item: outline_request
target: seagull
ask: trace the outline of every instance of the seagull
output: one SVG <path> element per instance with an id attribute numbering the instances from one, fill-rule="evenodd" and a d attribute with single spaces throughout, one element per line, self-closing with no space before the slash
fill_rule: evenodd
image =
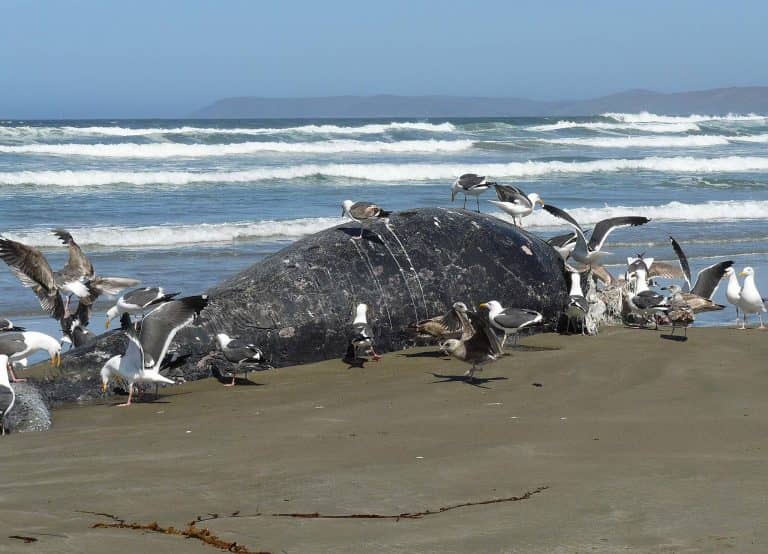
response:
<path id="1" fill-rule="evenodd" d="M 57 367 L 61 365 L 61 343 L 54 338 L 46 334 L 34 331 L 24 331 L 22 332 L 13 332 L 0 334 L 0 354 L 6 355 L 11 362 L 23 359 L 38 351 L 44 351 L 49 354 L 51 367 Z M 14 382 L 19 381 L 25 381 L 22 379 L 17 379 L 12 367 L 9 366 L 11 378 Z"/>
<path id="2" fill-rule="evenodd" d="M 681 289 L 680 294 L 684 302 L 688 304 L 695 313 L 722 310 L 726 306 L 714 303 L 712 299 L 727 271 L 734 263 L 730 260 L 716 263 L 703 269 L 698 273 L 695 283 L 691 286 L 691 272 L 687 257 L 679 243 L 670 235 L 670 240 L 674 251 L 677 254 L 688 292 Z"/>
<path id="3" fill-rule="evenodd" d="M 386 222 L 391 214 L 391 211 L 382 210 L 377 204 L 366 202 L 354 202 L 351 200 L 344 200 L 342 203 L 342 217 L 346 216 L 356 222 L 361 223 L 360 233 L 359 237 L 352 237 L 357 240 L 362 239 L 364 230 L 362 221 L 369 219 L 382 218 Z"/>
<path id="4" fill-rule="evenodd" d="M 513 224 L 522 227 L 522 218 L 531 214 L 537 203 L 543 206 L 544 202 L 537 193 L 526 194 L 520 188 L 509 185 L 502 185 L 494 184 L 498 199 L 488 201 L 499 208 L 506 213 L 512 216 Z M 516 222 L 516 217 L 519 222 Z"/>
<path id="5" fill-rule="evenodd" d="M 174 300 L 161 304 L 146 315 L 142 321 L 138 333 L 133 327 L 129 328 L 127 335 L 129 340 L 125 354 L 112 357 L 104 365 L 101 370 L 102 391 L 106 391 L 111 376 L 120 376 L 128 385 L 129 396 L 126 403 L 118 405 L 122 407 L 131 405 L 132 397 L 135 383 L 140 382 L 175 384 L 172 380 L 160 375 L 159 371 L 171 342 L 179 330 L 191 324 L 208 303 L 208 295 L 197 295 Z"/>
<path id="6" fill-rule="evenodd" d="M 0 318 L 0 333 L 7 332 L 19 331 L 23 331 L 27 330 L 23 327 L 17 326 L 10 320 Z"/>
<path id="7" fill-rule="evenodd" d="M 169 301 L 176 297 L 180 293 L 165 293 L 162 287 L 145 287 L 130 291 L 118 298 L 117 303 L 106 312 L 106 318 L 105 327 L 108 329 L 112 320 L 126 314 L 130 315 L 143 312 L 161 303 Z"/>
<path id="8" fill-rule="evenodd" d="M 480 213 L 479 202 L 479 195 L 486 191 L 494 183 L 488 182 L 486 177 L 471 173 L 467 173 L 460 176 L 453 184 L 451 188 L 451 201 L 455 201 L 455 196 L 460 192 L 464 194 L 464 209 L 466 209 L 467 195 L 475 196 L 477 201 L 477 212 Z"/>
<path id="9" fill-rule="evenodd" d="M 662 290 L 668 290 L 671 294 L 668 300 L 669 307 L 666 314 L 672 325 L 672 335 L 674 335 L 677 327 L 682 327 L 684 330 L 684 335 L 687 339 L 687 328 L 695 321 L 695 309 L 690 305 L 680 287 L 676 285 L 670 285 L 666 287 L 662 287 Z M 701 298 L 694 295 L 694 298 Z"/>
<path id="10" fill-rule="evenodd" d="M 566 221 L 576 232 L 576 244 L 571 254 L 571 258 L 584 266 L 590 266 L 597 262 L 601 256 L 608 253 L 600 251 L 609 234 L 616 228 L 630 226 L 638 226 L 650 222 L 649 218 L 638 216 L 631 216 L 617 217 L 601 220 L 595 225 L 588 243 L 583 230 L 573 217 L 563 210 L 548 204 L 544 204 L 543 208 L 552 215 Z"/>
<path id="11" fill-rule="evenodd" d="M 78 348 L 82 346 L 89 346 L 95 344 L 97 337 L 94 333 L 87 329 L 86 325 L 77 318 L 70 317 L 62 319 L 62 329 L 63 335 L 59 342 L 62 344 L 70 344 L 70 348 Z"/>
<path id="12" fill-rule="evenodd" d="M 355 333 L 351 338 L 344 361 L 353 365 L 362 365 L 363 357 L 370 355 L 374 361 L 378 361 L 382 358 L 375 350 L 373 344 L 374 340 L 372 331 L 367 320 L 367 312 L 368 308 L 366 304 L 361 303 L 356 306 L 355 318 L 353 319 L 352 326 Z"/>
<path id="13" fill-rule="evenodd" d="M 5 418 L 12 408 L 15 402 L 15 392 L 9 380 L 9 373 L 8 368 L 9 362 L 8 357 L 4 354 L 0 354 L 0 434 L 4 436 L 6 432 L 5 425 Z"/>
<path id="14" fill-rule="evenodd" d="M 759 329 L 765 329 L 762 314 L 767 311 L 764 301 L 755 284 L 754 277 L 755 273 L 753 267 L 745 267 L 739 275 L 744 277 L 744 281 L 740 293 L 739 301 L 738 305 L 743 314 L 742 330 L 746 328 L 748 314 L 757 314 L 760 321 Z"/>
<path id="15" fill-rule="evenodd" d="M 243 342 L 235 338 L 230 338 L 226 333 L 220 333 L 215 336 L 219 347 L 227 360 L 237 365 L 236 369 L 240 368 L 243 364 L 263 362 L 264 358 L 262 351 L 253 344 Z M 236 371 L 232 370 L 232 382 L 223 386 L 235 386 Z M 248 369 L 246 364 L 245 375 L 246 381 Z"/>
<path id="16" fill-rule="evenodd" d="M 475 372 L 482 371 L 482 366 L 497 360 L 503 353 L 502 343 L 490 324 L 490 320 L 487 313 L 487 308 L 482 308 L 486 313 L 481 315 L 473 312 L 466 312 L 475 330 L 473 335 L 465 339 L 447 339 L 440 347 L 441 351 L 467 363 L 471 364 L 471 368 L 464 374 L 469 382 L 473 382 Z"/>
<path id="17" fill-rule="evenodd" d="M 441 342 L 450 338 L 458 339 L 461 338 L 467 338 L 473 334 L 474 330 L 466 314 L 468 310 L 466 305 L 462 302 L 456 302 L 452 306 L 445 314 L 410 324 L 407 329 L 424 338 L 435 339 Z"/>
<path id="18" fill-rule="evenodd" d="M 136 280 L 120 278 L 96 277 L 93 271 L 93 267 L 68 233 L 62 230 L 57 230 L 53 232 L 69 245 L 69 259 L 60 271 L 54 272 L 46 258 L 39 249 L 7 238 L 0 238 L 0 256 L 25 287 L 32 288 L 38 298 L 42 308 L 58 321 L 67 315 L 69 300 L 73 294 L 87 303 L 92 303 L 100 293 L 114 294 L 123 288 L 137 284 Z M 67 305 L 62 301 L 61 292 L 68 296 Z"/>
<path id="19" fill-rule="evenodd" d="M 503 308 L 497 300 L 492 300 L 480 305 L 480 309 L 487 308 L 489 319 L 491 326 L 503 333 L 503 338 L 501 342 L 503 348 L 508 335 L 513 335 L 514 339 L 514 344 L 517 344 L 520 331 L 525 328 L 542 322 L 543 318 L 542 314 L 534 310 L 518 308 Z"/>
<path id="20" fill-rule="evenodd" d="M 576 230 L 570 232 L 552 237 L 546 241 L 550 245 L 555 249 L 564 261 L 568 259 L 576 246 L 577 236 Z"/>
<path id="21" fill-rule="evenodd" d="M 584 295 L 581 285 L 581 273 L 574 271 L 570 271 L 571 289 L 570 287 L 569 298 L 565 313 L 567 320 L 566 332 L 570 332 L 571 324 L 574 323 L 574 330 L 576 329 L 576 325 L 579 324 L 581 330 L 581 334 L 584 335 L 586 326 L 584 321 L 589 310 L 589 303 Z"/>
<path id="22" fill-rule="evenodd" d="M 664 296 L 649 289 L 647 278 L 647 266 L 641 259 L 634 267 L 630 266 L 628 273 L 634 273 L 634 292 L 629 294 L 627 300 L 631 311 L 636 314 L 640 315 L 647 320 L 651 316 L 657 313 L 664 312 L 668 309 L 667 300 Z M 648 259 L 652 264 L 652 258 Z"/>
<path id="23" fill-rule="evenodd" d="M 726 268 L 725 274 L 728 278 L 728 283 L 726 291 L 726 297 L 728 302 L 735 307 L 737 317 L 736 321 L 737 326 L 740 320 L 739 315 L 739 302 L 741 290 L 741 284 L 739 283 L 737 274 L 733 267 Z"/>

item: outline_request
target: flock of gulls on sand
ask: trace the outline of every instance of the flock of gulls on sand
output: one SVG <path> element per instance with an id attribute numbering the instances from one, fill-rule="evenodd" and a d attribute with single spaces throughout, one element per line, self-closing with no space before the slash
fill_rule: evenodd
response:
<path id="1" fill-rule="evenodd" d="M 722 279 L 727 279 L 726 301 L 735 307 L 739 329 L 745 329 L 750 315 L 758 315 L 761 330 L 766 304 L 755 284 L 753 268 L 746 266 L 740 274 L 745 280 L 740 284 L 732 261 L 721 261 L 701 270 L 694 282 L 687 257 L 679 243 L 670 235 L 670 242 L 680 264 L 658 262 L 642 253 L 628 259 L 625 273 L 615 277 L 600 263 L 607 238 L 614 229 L 644 225 L 651 220 L 641 216 L 616 217 L 599 221 L 589 233 L 567 211 L 545 203 L 537 193 L 527 194 L 517 186 L 494 183 L 484 176 L 464 173 L 451 185 L 451 201 L 463 193 L 465 209 L 468 197 L 474 195 L 479 213 L 479 196 L 493 187 L 498 197 L 490 202 L 512 218 L 513 225 L 522 226 L 522 219 L 532 213 L 537 205 L 572 228 L 570 232 L 552 237 L 547 241 L 560 256 L 570 277 L 570 297 L 562 313 L 564 332 L 597 333 L 597 326 L 586 323 L 591 313 L 601 305 L 604 313 L 611 291 L 619 291 L 620 313 L 625 324 L 639 326 L 671 324 L 673 336 L 679 326 L 686 334 L 697 313 L 725 309 L 725 305 L 712 301 Z M 68 262 L 58 271 L 54 271 L 40 249 L 0 236 L 0 257 L 24 286 L 34 291 L 43 310 L 59 321 L 63 336 L 59 339 L 14 325 L 10 320 L 0 319 L 0 415 L 6 415 L 16 401 L 12 383 L 22 381 L 15 372 L 27 367 L 27 358 L 40 350 L 49 354 L 52 366 L 60 366 L 63 344 L 76 348 L 93 344 L 97 336 L 88 329 L 93 304 L 101 295 L 113 296 L 140 283 L 136 279 L 100 276 L 70 233 L 58 228 L 52 231 L 68 249 Z M 129 395 L 123 406 L 130 406 L 138 384 L 174 384 L 159 372 L 167 362 L 169 346 L 179 330 L 194 323 L 209 301 L 204 294 L 178 298 L 179 293 L 167 293 L 160 287 L 143 287 L 124 293 L 106 313 L 106 328 L 117 318 L 128 340 L 124 354 L 109 358 L 100 371 L 103 391 L 113 379 L 120 381 Z M 462 301 L 455 302 L 445 314 L 411 324 L 408 329 L 417 337 L 438 342 L 441 351 L 471 365 L 465 377 L 471 381 L 482 366 L 501 357 L 509 335 L 516 345 L 520 332 L 543 322 L 543 315 L 524 306 L 506 307 L 491 299 L 472 311 Z M 358 304 L 352 324 L 352 334 L 344 360 L 354 366 L 381 359 L 375 349 L 373 333 L 367 319 L 368 305 Z M 216 335 L 216 345 L 233 368 L 231 386 L 239 369 L 246 373 L 252 364 L 262 364 L 266 358 L 258 346 L 223 334 Z M 341 215 L 360 223 L 360 234 L 351 240 L 363 240 L 366 220 L 383 219 L 387 225 L 390 213 L 373 203 L 344 200 Z M 672 284 L 655 291 L 658 279 L 681 279 L 683 287 Z M 77 299 L 76 309 L 72 307 L 73 296 Z M 582 284 L 589 286 L 586 296 Z"/>

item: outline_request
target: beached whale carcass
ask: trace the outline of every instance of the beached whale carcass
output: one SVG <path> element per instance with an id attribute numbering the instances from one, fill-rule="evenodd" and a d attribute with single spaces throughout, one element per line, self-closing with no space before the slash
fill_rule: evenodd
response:
<path id="1" fill-rule="evenodd" d="M 231 367 L 215 350 L 215 335 L 222 332 L 258 345 L 271 365 L 282 366 L 343 357 L 351 337 L 354 308 L 361 303 L 369 305 L 368 316 L 375 338 L 376 351 L 391 351 L 407 347 L 414 339 L 405 329 L 409 323 L 445 312 L 457 300 L 472 306 L 495 298 L 504 306 L 530 308 L 543 313 L 546 323 L 554 323 L 569 297 L 561 259 L 553 248 L 535 236 L 490 215 L 455 209 L 427 208 L 394 213 L 387 223 L 382 220 L 366 222 L 363 238 L 359 241 L 359 224 L 347 221 L 337 226 L 306 237 L 269 256 L 207 291 L 210 301 L 201 315 L 201 324 L 180 330 L 171 349 L 182 356 L 182 362 L 170 375 L 190 380 L 205 377 L 216 371 Z M 114 331 L 100 337 L 93 346 L 79 348 L 64 355 L 61 376 L 40 384 L 50 401 L 82 401 L 99 396 L 98 369 L 110 357 L 125 350 L 125 336 Z"/>
<path id="2" fill-rule="evenodd" d="M 304 238 L 209 290 L 210 302 L 204 313 L 206 333 L 210 336 L 218 332 L 237 334 L 260 346 L 273 365 L 284 365 L 341 357 L 349 340 L 354 307 L 361 302 L 367 304 L 378 351 L 400 350 L 413 340 L 404 330 L 409 323 L 445 312 L 457 300 L 472 306 L 494 299 L 506 306 L 530 308 L 543 313 L 546 321 L 555 322 L 569 295 L 559 254 L 542 240 L 495 217 L 462 210 L 430 208 L 394 213 L 388 220 L 366 221 L 363 239 L 358 241 L 359 225 L 351 222 Z"/>

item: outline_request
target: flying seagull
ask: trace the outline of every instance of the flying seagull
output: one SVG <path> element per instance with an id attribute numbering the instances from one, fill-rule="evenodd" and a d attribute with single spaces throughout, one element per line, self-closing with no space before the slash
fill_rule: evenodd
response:
<path id="1" fill-rule="evenodd" d="M 39 249 L 7 238 L 0 238 L 0 256 L 24 286 L 32 289 L 38 298 L 42 308 L 53 317 L 59 320 L 67 315 L 69 299 L 73 294 L 90 305 L 101 292 L 112 294 L 127 286 L 138 283 L 136 280 L 120 278 L 103 278 L 95 276 L 92 266 L 69 234 L 62 230 L 55 230 L 56 236 L 64 237 L 69 248 L 69 259 L 60 271 L 54 271 L 45 257 Z M 66 307 L 62 299 L 61 293 L 66 294 L 68 298 Z"/>
<path id="2" fill-rule="evenodd" d="M 465 339 L 449 339 L 440 346 L 441 351 L 469 364 L 471 364 L 471 368 L 464 374 L 469 382 L 473 382 L 475 372 L 482 371 L 482 366 L 497 360 L 503 353 L 502 343 L 496 333 L 491 327 L 486 308 L 481 308 L 482 313 L 466 312 L 475 331 L 473 335 Z"/>
<path id="3" fill-rule="evenodd" d="M 247 380 L 248 364 L 263 362 L 264 356 L 261 350 L 253 344 L 247 343 L 236 338 L 230 338 L 226 333 L 220 333 L 216 335 L 217 344 L 228 361 L 236 364 L 236 368 L 232 372 L 232 381 L 224 386 L 235 386 L 236 370 L 245 364 L 245 379 Z"/>
<path id="4" fill-rule="evenodd" d="M 101 370 L 102 390 L 105 391 L 111 376 L 120 376 L 128 385 L 129 396 L 126 403 L 119 406 L 130 406 L 135 382 L 175 384 L 172 380 L 160 375 L 159 371 L 171 342 L 179 330 L 191 324 L 208 303 L 208 298 L 205 294 L 173 300 L 162 304 L 147 314 L 141 322 L 138 334 L 133 327 L 127 333 L 129 341 L 125 354 L 112 357 L 104 365 Z"/>
<path id="5" fill-rule="evenodd" d="M 494 184 L 498 200 L 490 200 L 489 202 L 511 216 L 515 225 L 522 226 L 522 218 L 531 214 L 537 203 L 543 206 L 544 202 L 537 193 L 526 194 L 523 190 L 515 186 Z"/>
<path id="6" fill-rule="evenodd" d="M 144 287 L 127 292 L 118 299 L 115 305 L 110 308 L 106 313 L 105 327 L 108 329 L 112 320 L 126 314 L 131 315 L 144 312 L 158 304 L 169 301 L 176 297 L 180 293 L 165 293 L 162 287 Z"/>
<path id="7" fill-rule="evenodd" d="M 383 218 L 386 222 L 392 211 L 386 211 L 376 204 L 367 202 L 354 202 L 351 200 L 345 200 L 342 204 L 342 217 L 346 216 L 356 222 L 360 223 L 360 235 L 352 238 L 357 240 L 362 239 L 364 230 L 362 222 L 369 219 Z"/>
<path id="8" fill-rule="evenodd" d="M 467 173 L 462 175 L 453 182 L 451 189 L 451 201 L 455 201 L 455 196 L 460 192 L 464 194 L 464 209 L 466 209 L 467 196 L 471 195 L 476 197 L 477 205 L 477 212 L 480 213 L 479 202 L 479 195 L 486 191 L 493 183 L 489 182 L 486 177 L 471 173 Z"/>
<path id="9" fill-rule="evenodd" d="M 585 236 L 585 232 L 575 219 L 564 210 L 548 204 L 544 204 L 543 208 L 552 215 L 565 221 L 576 231 L 576 244 L 571 254 L 572 259 L 585 266 L 590 266 L 596 263 L 607 252 L 600 252 L 609 234 L 616 228 L 630 226 L 638 226 L 650 222 L 649 218 L 638 216 L 631 216 L 617 217 L 601 220 L 595 225 L 588 242 Z"/>

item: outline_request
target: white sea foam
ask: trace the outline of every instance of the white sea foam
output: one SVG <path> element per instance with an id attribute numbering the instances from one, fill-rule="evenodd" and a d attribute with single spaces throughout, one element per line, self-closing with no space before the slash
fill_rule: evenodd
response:
<path id="1" fill-rule="evenodd" d="M 687 136 L 637 136 L 615 137 L 580 137 L 549 139 L 542 139 L 542 142 L 550 144 L 569 145 L 604 148 L 678 148 L 719 146 L 726 145 L 733 141 L 737 141 L 740 137 L 730 137 L 718 135 L 691 135 Z M 757 139 L 763 136 L 763 140 L 757 140 L 753 142 L 763 142 L 768 141 L 768 135 L 759 135 L 752 137 L 744 137 Z"/>
<path id="2" fill-rule="evenodd" d="M 580 128 L 591 130 L 606 131 L 612 131 L 631 130 L 650 133 L 678 133 L 701 130 L 696 123 L 689 122 L 649 123 L 591 121 L 578 121 L 562 120 L 552 124 L 545 124 L 527 127 L 526 130 L 541 132 L 556 131 L 565 129 Z"/>
<path id="3" fill-rule="evenodd" d="M 170 158 L 174 157 L 189 158 L 243 155 L 265 153 L 316 153 L 320 154 L 341 153 L 407 153 L 411 152 L 426 153 L 455 152 L 470 149 L 474 143 L 469 140 L 430 140 L 410 140 L 394 142 L 348 140 L 336 140 L 312 142 L 251 142 L 224 144 L 151 143 L 147 144 L 128 143 L 112 144 L 46 144 L 0 145 L 0 153 L 53 155 L 58 156 L 81 156 L 105 158 Z"/>
<path id="4" fill-rule="evenodd" d="M 641 112 L 639 113 L 605 113 L 601 116 L 608 118 L 627 123 L 665 123 L 669 124 L 680 123 L 696 123 L 708 121 L 752 121 L 765 120 L 766 116 L 755 114 L 729 114 L 720 116 L 712 115 L 705 115 L 693 114 L 685 116 L 677 116 L 659 115 L 647 112 Z"/>
<path id="5" fill-rule="evenodd" d="M 214 224 L 174 225 L 162 225 L 139 227 L 86 227 L 69 229 L 81 245 L 95 247 L 123 247 L 130 248 L 191 245 L 196 244 L 230 242 L 236 240 L 271 240 L 294 239 L 332 227 L 340 223 L 339 217 L 333 218 L 305 218 L 289 220 L 271 220 Z M 9 238 L 39 247 L 60 247 L 61 245 L 48 229 L 36 231 L 13 231 L 3 233 Z"/>
<path id="6" fill-rule="evenodd" d="M 680 173 L 704 173 L 768 171 L 768 157 L 750 157 L 731 156 L 715 158 L 685 157 L 650 157 L 635 159 L 606 159 L 583 162 L 549 161 L 535 161 L 471 165 L 418 163 L 396 164 L 392 163 L 370 164 L 306 164 L 284 167 L 263 167 L 249 170 L 225 172 L 157 171 L 147 172 L 84 170 L 0 172 L 0 185 L 23 185 L 86 187 L 116 184 L 127 184 L 140 186 L 156 184 L 181 185 L 201 183 L 241 183 L 268 180 L 281 180 L 319 176 L 357 180 L 379 181 L 395 183 L 403 182 L 449 180 L 470 170 L 498 178 L 533 177 L 551 174 L 579 174 L 630 171 L 646 171 Z"/>
<path id="7" fill-rule="evenodd" d="M 550 144 L 569 145 L 604 148 L 687 148 L 721 146 L 739 142 L 768 143 L 768 134 L 760 134 L 758 135 L 742 135 L 736 136 L 714 135 L 662 136 L 636 136 L 614 137 L 579 137 L 548 139 L 541 139 L 541 141 Z"/>
<path id="8" fill-rule="evenodd" d="M 77 136 L 106 136 L 121 137 L 176 134 L 203 135 L 255 135 L 294 134 L 351 135 L 380 134 L 392 131 L 405 130 L 442 133 L 455 131 L 455 126 L 448 122 L 435 124 L 423 122 L 392 122 L 379 124 L 367 124 L 355 126 L 321 125 L 307 125 L 279 128 L 246 128 L 198 127 L 191 126 L 171 127 L 132 128 L 116 126 L 61 126 L 57 127 L 43 126 L 0 126 L 0 136 L 25 138 L 30 137 L 45 138 Z"/>
<path id="9" fill-rule="evenodd" d="M 641 215 L 657 221 L 712 221 L 760 219 L 768 219 L 768 201 L 711 201 L 704 203 L 694 203 L 671 202 L 666 204 L 654 206 L 609 206 L 597 208 L 571 208 L 567 210 L 581 225 L 592 225 L 603 219 L 631 215 Z M 537 210 L 523 220 L 526 227 L 553 226 L 563 226 L 563 221 L 542 210 Z"/>

